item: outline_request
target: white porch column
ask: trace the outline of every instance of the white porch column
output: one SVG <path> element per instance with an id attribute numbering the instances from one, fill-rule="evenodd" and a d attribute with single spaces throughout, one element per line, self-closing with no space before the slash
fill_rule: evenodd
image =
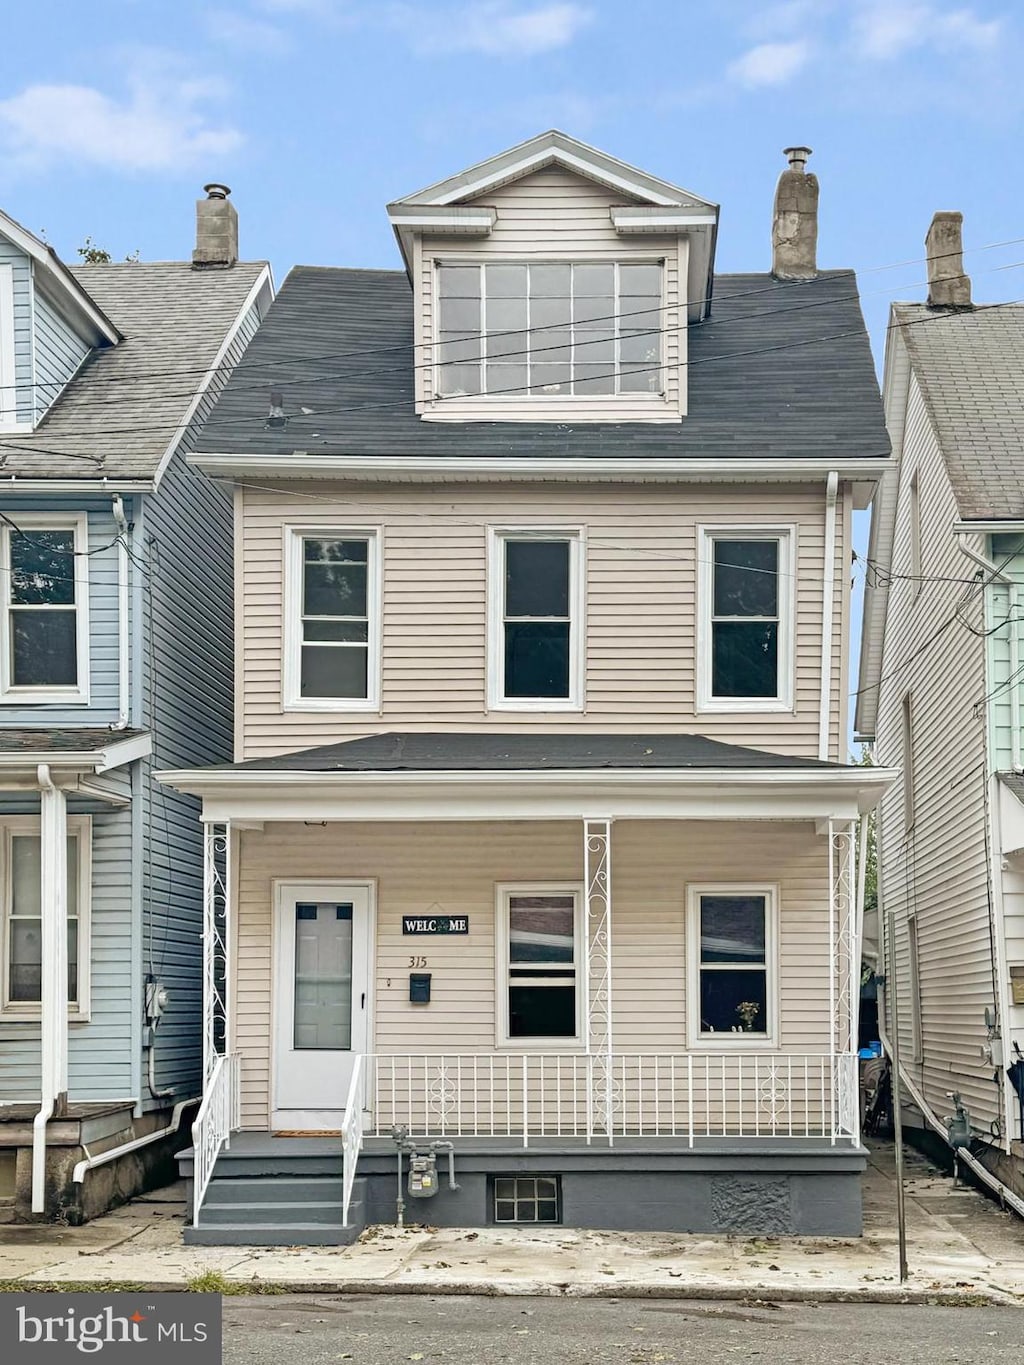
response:
<path id="1" fill-rule="evenodd" d="M 831 967 L 830 978 L 830 1018 L 833 1077 L 832 1096 L 832 1136 L 859 1138 L 859 1109 L 856 1062 L 859 1018 L 861 927 L 858 921 L 857 872 L 858 825 L 856 820 L 835 821 L 828 821 L 830 911 L 829 915 Z"/>
<path id="2" fill-rule="evenodd" d="M 610 819 L 584 818 L 584 861 L 586 894 L 584 1004 L 587 1050 L 592 1079 L 589 1111 L 591 1132 L 607 1136 L 609 1146 L 613 1141 L 613 1116 L 614 1108 L 613 1075 L 612 984 L 611 978 L 612 958 L 611 931 L 612 927 Z"/>
<path id="3" fill-rule="evenodd" d="M 33 1125 L 32 1210 L 37 1213 L 45 1212 L 46 1125 L 49 1119 L 65 1107 L 68 1087 L 67 821 L 66 794 L 53 784 L 48 764 L 38 766 L 37 777 L 40 790 L 41 842 L 41 883 L 40 887 L 41 947 L 40 1041 L 41 1051 L 41 1104 Z"/>
<path id="4" fill-rule="evenodd" d="M 228 1052 L 228 1037 L 230 857 L 231 825 L 206 822 L 204 828 L 203 1016 L 203 1078 L 205 1090 L 218 1058 Z"/>

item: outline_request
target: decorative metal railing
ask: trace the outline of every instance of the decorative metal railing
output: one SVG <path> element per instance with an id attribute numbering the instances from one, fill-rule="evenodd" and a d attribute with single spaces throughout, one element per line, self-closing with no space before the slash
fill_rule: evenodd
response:
<path id="1" fill-rule="evenodd" d="M 610 1058 L 584 1054 L 499 1053 L 375 1055 L 366 1059 L 367 1101 L 374 1114 L 366 1135 L 387 1136 L 393 1125 L 406 1125 L 414 1137 L 511 1137 L 525 1147 L 538 1138 L 574 1138 L 609 1144 L 633 1138 L 675 1138 L 692 1147 L 702 1139 L 729 1137 L 821 1138 L 832 1141 L 856 1141 L 858 1105 L 856 1056 L 803 1053 L 729 1053 L 710 1054 L 614 1053 Z"/>
<path id="2" fill-rule="evenodd" d="M 343 1224 L 347 1227 L 349 1223 L 349 1210 L 358 1161 L 363 1141 L 363 1120 L 365 1100 L 364 1071 L 364 1056 L 356 1055 L 341 1129 L 343 1156 Z"/>
<path id="3" fill-rule="evenodd" d="M 240 1058 L 238 1054 L 217 1056 L 207 1083 L 201 1107 L 192 1126 L 193 1152 L 193 1202 L 192 1219 L 194 1227 L 199 1225 L 201 1208 L 221 1150 L 229 1146 L 230 1134 L 240 1127 Z"/>

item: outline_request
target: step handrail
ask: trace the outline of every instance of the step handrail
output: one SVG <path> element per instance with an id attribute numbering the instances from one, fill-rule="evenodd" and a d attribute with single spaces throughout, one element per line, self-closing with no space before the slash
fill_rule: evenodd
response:
<path id="1" fill-rule="evenodd" d="M 341 1128 L 343 1159 L 343 1226 L 349 1227 L 349 1210 L 358 1161 L 363 1142 L 363 1063 L 364 1057 L 357 1053 L 355 1060 Z"/>
<path id="2" fill-rule="evenodd" d="M 201 1208 L 221 1150 L 229 1144 L 230 1136 L 240 1125 L 240 1054 L 219 1055 L 208 1080 L 200 1109 L 192 1126 L 193 1152 L 193 1200 L 192 1221 L 194 1227 L 199 1225 Z"/>

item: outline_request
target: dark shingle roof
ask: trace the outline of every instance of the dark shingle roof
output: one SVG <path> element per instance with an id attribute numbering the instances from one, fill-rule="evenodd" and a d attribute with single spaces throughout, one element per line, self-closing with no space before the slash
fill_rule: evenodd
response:
<path id="1" fill-rule="evenodd" d="M 773 753 L 714 741 L 702 735 L 678 734 L 639 735 L 568 732 L 549 734 L 502 733 L 388 733 L 233 765 L 236 771 L 348 772 L 425 771 L 515 771 L 621 769 L 819 769 L 832 772 L 843 766 L 814 759 Z"/>
<path id="2" fill-rule="evenodd" d="M 128 729 L 114 732 L 108 727 L 58 728 L 14 728 L 0 727 L 0 754 L 41 753 L 93 753 L 123 741 L 135 738 L 148 732 Z"/>
<path id="3" fill-rule="evenodd" d="M 895 304 L 894 309 L 935 431 L 961 515 L 965 518 L 1024 518 L 1024 305 L 998 305 L 953 312 L 935 310 L 923 304 Z"/>
<path id="4" fill-rule="evenodd" d="M 503 422 L 422 422 L 413 411 L 412 294 L 403 272 L 299 267 L 293 268 L 197 443 L 199 451 L 275 456 L 301 450 L 316 454 L 383 456 L 572 457 L 852 457 L 888 455 L 889 447 L 872 359 L 852 272 L 831 270 L 804 284 L 785 284 L 763 274 L 725 275 L 716 280 L 712 320 L 689 327 L 689 413 L 681 424 L 588 424 Z M 265 430 L 270 386 L 282 390 L 289 419 L 286 429 Z"/>
<path id="5" fill-rule="evenodd" d="M 131 263 L 73 266 L 70 271 L 125 337 L 119 345 L 94 350 L 33 433 L 5 436 L 3 474 L 37 478 L 151 478 L 240 311 L 265 267 L 265 263 L 238 263 L 229 269 L 195 270 L 187 262 Z M 105 457 L 101 466 L 82 458 L 60 458 L 62 454 Z"/>

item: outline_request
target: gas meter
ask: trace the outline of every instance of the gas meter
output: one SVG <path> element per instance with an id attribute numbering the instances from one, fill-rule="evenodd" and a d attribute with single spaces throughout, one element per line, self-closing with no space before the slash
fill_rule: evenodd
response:
<path id="1" fill-rule="evenodd" d="M 408 1193 L 411 1198 L 427 1198 L 436 1195 L 438 1188 L 436 1164 L 436 1153 L 432 1151 L 424 1154 L 412 1154 L 409 1159 L 408 1182 Z"/>

